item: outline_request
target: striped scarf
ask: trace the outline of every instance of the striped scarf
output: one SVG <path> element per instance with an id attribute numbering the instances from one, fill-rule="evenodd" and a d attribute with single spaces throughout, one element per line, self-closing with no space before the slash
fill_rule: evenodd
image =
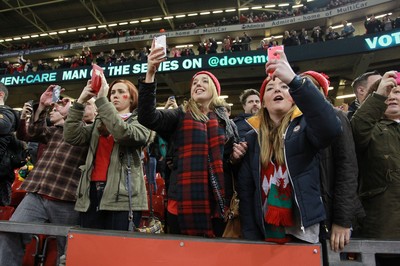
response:
<path id="1" fill-rule="evenodd" d="M 224 186 L 223 163 L 222 158 L 225 139 L 224 128 L 219 126 L 217 115 L 213 112 L 209 113 L 209 121 L 205 123 L 193 119 L 190 111 L 187 111 L 182 122 L 182 127 L 178 132 L 178 140 L 183 144 L 179 146 L 178 179 L 177 189 L 178 199 L 178 219 L 181 232 L 188 235 L 214 237 L 212 227 L 211 218 L 216 216 L 223 217 L 223 211 L 219 206 L 224 206 Z M 210 172 L 215 177 L 213 181 L 210 177 Z"/>

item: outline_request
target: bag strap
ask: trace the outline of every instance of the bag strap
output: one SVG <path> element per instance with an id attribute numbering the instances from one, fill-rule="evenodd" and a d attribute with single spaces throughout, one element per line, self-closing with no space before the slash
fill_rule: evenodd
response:
<path id="1" fill-rule="evenodd" d="M 208 167 L 209 177 L 211 184 L 212 189 L 214 194 L 216 198 L 220 213 L 223 218 L 225 217 L 225 211 L 224 200 L 220 192 L 220 187 L 216 176 L 212 167 L 211 162 L 210 155 L 208 155 Z"/>
<path id="2" fill-rule="evenodd" d="M 128 218 L 129 223 L 128 227 L 128 231 L 135 231 L 135 225 L 133 221 L 132 199 L 131 180 L 132 179 L 131 174 L 131 165 L 132 155 L 129 151 L 127 146 L 125 150 L 126 150 L 127 162 L 126 173 L 127 177 L 126 180 L 126 184 L 128 192 L 129 209 Z"/>
<path id="3" fill-rule="evenodd" d="M 132 195 L 131 182 L 132 178 L 131 173 L 131 162 L 133 161 L 132 154 L 129 150 L 127 145 L 126 147 L 125 145 L 125 152 L 127 159 L 127 163 L 126 174 L 127 178 L 126 179 L 126 183 L 128 194 L 128 202 L 129 206 L 128 219 L 129 222 L 128 227 L 128 231 L 135 231 L 136 229 L 133 219 L 132 200 Z M 126 121 L 127 122 L 129 122 L 131 118 L 132 120 L 133 115 L 136 111 L 135 109 Z"/>
<path id="4" fill-rule="evenodd" d="M 237 196 L 237 192 L 235 188 L 235 178 L 233 173 L 231 173 L 232 179 L 232 183 L 234 195 L 235 193 Z"/>
<path id="5" fill-rule="evenodd" d="M 232 198 L 233 200 L 233 198 L 238 199 L 238 194 L 235 188 L 235 180 L 234 175 L 231 171 L 232 182 L 233 190 L 233 194 Z M 232 212 L 232 206 L 230 206 L 228 212 L 228 213 L 225 217 L 225 222 L 232 219 L 234 214 Z M 231 200 L 230 204 L 232 204 L 232 200 Z"/>
<path id="6" fill-rule="evenodd" d="M 145 156 L 147 157 L 145 161 L 146 162 L 144 166 L 146 174 L 146 178 L 148 186 L 149 192 L 148 191 L 149 197 L 149 217 L 151 218 L 155 218 L 153 204 L 153 189 L 152 187 L 153 183 L 156 187 L 156 166 L 157 162 L 155 157 L 151 156 L 151 154 L 148 145 L 145 149 Z"/>

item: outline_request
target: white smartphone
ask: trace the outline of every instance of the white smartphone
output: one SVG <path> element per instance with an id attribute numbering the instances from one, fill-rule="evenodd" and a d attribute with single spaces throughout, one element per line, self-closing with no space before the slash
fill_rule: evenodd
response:
<path id="1" fill-rule="evenodd" d="M 167 55 L 166 46 L 166 35 L 162 35 L 154 37 L 155 41 L 155 48 L 162 47 L 164 48 L 164 57 L 168 56 Z"/>

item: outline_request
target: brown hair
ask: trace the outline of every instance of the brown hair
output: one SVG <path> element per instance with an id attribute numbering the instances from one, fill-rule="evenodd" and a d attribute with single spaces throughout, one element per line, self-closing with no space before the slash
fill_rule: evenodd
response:
<path id="1" fill-rule="evenodd" d="M 377 71 L 375 70 L 373 71 L 364 73 L 358 77 L 353 81 L 351 85 L 354 91 L 356 92 L 358 87 L 361 86 L 366 86 L 368 78 L 371 76 L 375 75 L 379 75 L 381 74 Z"/>
<path id="2" fill-rule="evenodd" d="M 260 118 L 260 127 L 258 136 L 258 140 L 260 147 L 260 162 L 263 167 L 267 167 L 273 157 L 277 164 L 281 165 L 285 165 L 284 150 L 284 141 L 283 136 L 289 124 L 292 115 L 296 107 L 294 104 L 289 111 L 283 118 L 280 125 L 276 127 L 270 117 L 268 112 L 266 108 L 261 108 L 258 114 Z"/>
<path id="3" fill-rule="evenodd" d="M 260 93 L 257 90 L 253 89 L 247 89 L 245 90 L 240 94 L 239 99 L 242 105 L 245 105 L 248 97 L 252 95 L 256 95 L 256 96 L 260 97 Z M 263 100 L 261 99 L 260 99 L 261 101 Z"/>

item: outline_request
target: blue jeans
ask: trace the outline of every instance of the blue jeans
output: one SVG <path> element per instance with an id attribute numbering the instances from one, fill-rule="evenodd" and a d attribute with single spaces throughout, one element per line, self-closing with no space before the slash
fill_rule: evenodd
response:
<path id="1" fill-rule="evenodd" d="M 33 223 L 52 223 L 60 225 L 74 226 L 79 223 L 78 212 L 74 211 L 74 203 L 49 200 L 35 193 L 28 193 L 21 202 L 10 219 L 10 221 Z M 25 244 L 29 243 L 31 237 L 27 234 L 20 234 L 0 232 L 0 265 L 14 266 L 20 266 L 23 261 Z M 66 237 L 57 237 L 58 258 L 65 253 Z"/>

